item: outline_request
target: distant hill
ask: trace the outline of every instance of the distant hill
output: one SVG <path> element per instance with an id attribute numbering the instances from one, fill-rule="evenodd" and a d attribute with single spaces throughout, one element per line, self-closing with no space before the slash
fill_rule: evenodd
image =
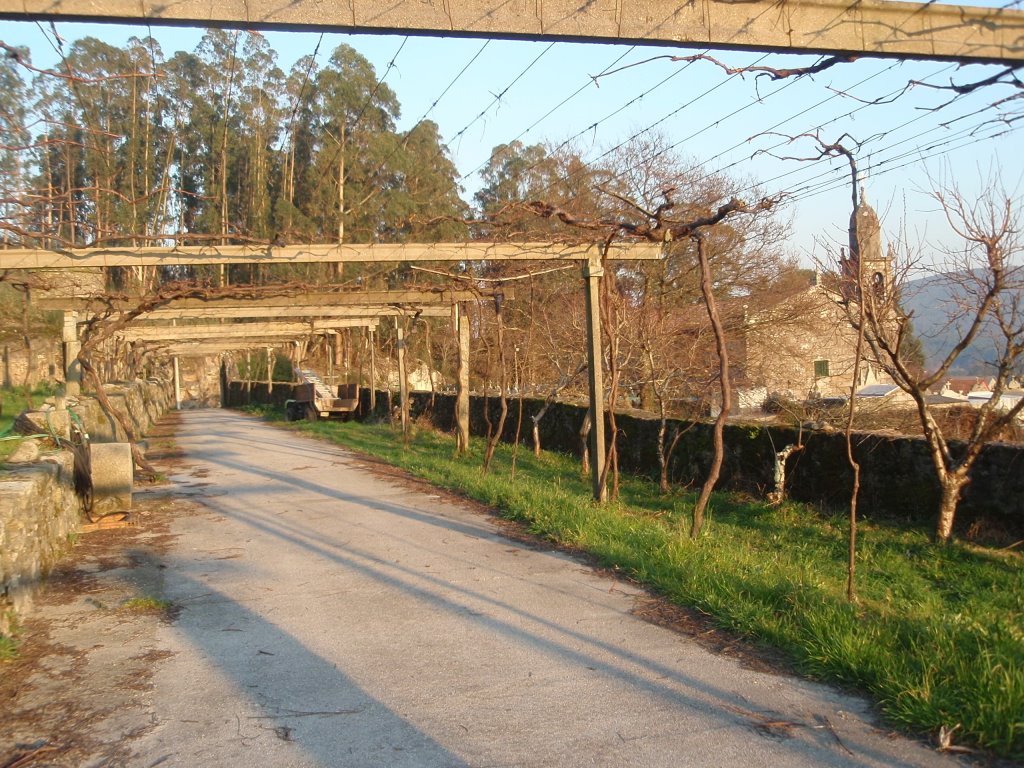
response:
<path id="1" fill-rule="evenodd" d="M 976 306 L 968 276 L 960 272 L 926 277 L 911 281 L 903 288 L 902 303 L 904 310 L 911 314 L 914 330 L 921 340 L 928 370 L 933 370 L 948 352 L 960 341 L 968 326 L 969 315 L 965 311 Z M 982 330 L 971 346 L 964 350 L 949 375 L 966 376 L 991 375 L 996 352 L 992 325 Z"/>

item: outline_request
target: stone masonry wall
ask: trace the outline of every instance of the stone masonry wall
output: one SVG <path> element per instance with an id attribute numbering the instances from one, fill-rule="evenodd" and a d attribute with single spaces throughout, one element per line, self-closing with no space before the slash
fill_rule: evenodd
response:
<path id="1" fill-rule="evenodd" d="M 44 447 L 39 460 L 31 463 L 6 463 L 0 467 L 0 634 L 9 634 L 15 615 L 29 609 L 32 594 L 55 562 L 67 549 L 81 522 L 82 506 L 74 491 L 73 455 L 63 450 L 46 451 Z M 174 396 L 167 380 L 151 379 L 146 381 L 108 384 L 106 389 L 112 405 L 123 413 L 138 436 L 144 435 L 168 407 Z M 83 397 L 71 409 L 79 416 L 94 442 L 124 441 L 124 432 L 120 425 L 105 416 L 95 398 Z"/>
<path id="2" fill-rule="evenodd" d="M 26 384 L 33 386 L 45 381 L 63 381 L 63 355 L 60 341 L 48 338 L 32 339 L 30 354 L 22 344 L 11 341 L 0 342 L 0 384 L 7 387 L 22 386 Z"/>
<path id="3" fill-rule="evenodd" d="M 930 528 L 935 519 L 940 493 L 925 440 L 915 437 L 863 433 L 854 435 L 854 450 L 862 472 L 859 506 L 862 515 L 908 520 Z M 1024 536 L 1024 447 L 1013 444 L 990 444 L 984 449 L 975 466 L 957 513 L 957 531 L 962 535 L 981 529 L 995 529 L 1020 539 Z M 840 509 L 847 505 L 853 477 L 846 458 L 845 438 L 841 432 L 803 432 L 803 450 L 793 454 L 787 463 L 787 492 L 790 498 L 820 505 L 827 509 Z M 802 439 L 794 428 L 776 426 L 729 424 L 725 430 L 726 453 L 719 487 L 744 491 L 763 497 L 773 489 L 774 453 Z M 671 420 L 668 428 L 685 430 L 670 463 L 669 476 L 676 485 L 693 486 L 702 483 L 712 460 L 711 423 Z M 629 472 L 657 477 L 657 419 L 638 415 L 617 414 L 620 468 Z M 586 407 L 556 402 L 540 422 L 541 445 L 546 449 L 579 455 L 579 433 Z M 454 430 L 455 395 L 412 393 L 410 407 L 412 418 L 428 418 L 439 429 Z M 265 385 L 255 385 L 246 391 L 242 382 L 230 382 L 225 400 L 229 406 L 271 402 L 281 406 L 291 395 L 291 384 L 275 384 L 272 395 Z M 498 422 L 498 399 L 473 396 L 470 401 L 471 432 L 476 436 L 485 436 L 484 407 L 491 408 L 492 423 Z M 369 390 L 362 390 L 358 418 L 387 418 L 387 395 L 378 391 L 375 414 L 369 412 Z M 531 440 L 532 415 L 540 410 L 543 401 L 526 399 L 520 441 L 528 445 Z M 511 399 L 503 440 L 514 441 L 518 401 Z"/>
<path id="4" fill-rule="evenodd" d="M 30 606 L 32 593 L 48 571 L 68 546 L 79 525 L 82 507 L 74 491 L 73 458 L 69 451 L 55 451 L 42 457 L 39 462 L 23 465 L 6 465 L 0 472 L 0 634 L 9 634 L 15 614 L 22 613 Z"/>

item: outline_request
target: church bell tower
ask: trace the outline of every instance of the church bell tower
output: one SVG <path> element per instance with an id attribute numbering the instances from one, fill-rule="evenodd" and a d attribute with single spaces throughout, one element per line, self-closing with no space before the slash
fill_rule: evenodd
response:
<path id="1" fill-rule="evenodd" d="M 843 273 L 848 282 L 856 287 L 858 274 L 862 275 L 865 286 L 869 286 L 879 297 L 887 295 L 892 287 L 892 248 L 883 256 L 881 244 L 881 229 L 878 217 L 873 208 L 868 204 L 862 190 L 859 203 L 850 218 L 849 237 L 849 257 L 842 260 Z"/>

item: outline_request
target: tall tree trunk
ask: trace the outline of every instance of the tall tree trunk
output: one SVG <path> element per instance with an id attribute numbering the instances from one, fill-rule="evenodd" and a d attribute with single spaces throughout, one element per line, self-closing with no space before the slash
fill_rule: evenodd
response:
<path id="1" fill-rule="evenodd" d="M 608 341 L 608 366 L 610 377 L 610 384 L 607 403 L 607 415 L 609 430 L 606 453 L 600 484 L 603 498 L 608 485 L 607 480 L 610 474 L 612 481 L 610 496 L 612 500 L 617 500 L 619 493 L 619 472 L 617 450 L 618 431 L 615 410 L 621 373 L 621 363 L 619 357 L 618 310 L 612 294 L 613 276 L 607 273 L 601 283 L 601 320 L 604 327 L 604 334 Z"/>
<path id="2" fill-rule="evenodd" d="M 695 239 L 697 243 L 701 278 L 701 291 L 714 334 L 720 370 L 721 409 L 714 423 L 713 436 L 713 456 L 711 468 L 703 486 L 694 511 L 690 534 L 694 539 L 699 535 L 703 527 L 705 510 L 712 491 L 719 477 L 724 455 L 723 431 L 731 406 L 731 386 L 728 354 L 725 333 L 721 322 L 713 292 L 713 281 L 703 236 L 697 235 Z"/>
<path id="3" fill-rule="evenodd" d="M 591 420 L 589 408 L 585 414 L 584 419 L 579 430 L 578 435 L 580 443 L 581 467 L 581 471 L 584 476 L 589 475 L 591 470 L 589 446 L 589 435 L 591 428 Z"/>
<path id="4" fill-rule="evenodd" d="M 936 539 L 941 543 L 947 543 L 952 537 L 955 515 L 963 489 L 970 482 L 966 472 L 957 471 L 945 473 L 941 481 L 941 492 Z"/>
<path id="5" fill-rule="evenodd" d="M 511 467 L 511 476 L 515 478 L 516 465 L 524 412 L 524 401 L 522 388 L 520 388 L 517 394 L 517 416 L 516 427 L 512 446 Z"/>
<path id="6" fill-rule="evenodd" d="M 156 475 L 155 469 L 149 464 L 137 442 L 137 437 L 130 423 L 118 410 L 113 407 L 108 398 L 101 380 L 88 355 L 80 351 L 78 358 L 83 375 L 87 377 L 92 384 L 96 398 L 108 419 L 115 421 L 120 425 L 131 447 L 131 453 L 136 466 L 152 477 Z"/>
<path id="7" fill-rule="evenodd" d="M 533 447 L 534 455 L 539 458 L 541 454 L 541 444 L 539 428 L 539 424 L 557 398 L 558 394 L 571 384 L 577 377 L 587 370 L 587 364 L 585 362 L 578 367 L 574 373 L 568 376 L 564 376 L 554 388 L 549 392 L 540 410 L 535 414 L 531 415 Z"/>
<path id="8" fill-rule="evenodd" d="M 658 455 L 659 463 L 659 490 L 663 493 L 668 493 L 670 489 L 669 474 L 671 459 L 684 433 L 690 428 L 680 429 L 678 425 L 673 428 L 671 440 L 665 445 L 665 434 L 667 423 L 667 419 L 663 417 L 659 431 Z"/>
<path id="9" fill-rule="evenodd" d="M 860 487 L 860 464 L 856 460 L 853 449 L 853 428 L 856 406 L 856 396 L 865 341 L 865 294 L 862 262 L 858 257 L 858 270 L 859 316 L 858 329 L 847 422 L 845 430 L 845 443 L 847 458 L 853 477 L 849 506 L 847 597 L 849 602 L 856 602 L 856 560 L 858 525 L 858 499 Z"/>
<path id="10" fill-rule="evenodd" d="M 498 442 L 501 440 L 508 410 L 507 403 L 507 367 L 504 350 L 504 330 L 501 306 L 499 303 L 496 307 L 497 337 L 499 368 L 499 396 L 500 406 L 498 422 L 493 432 L 489 437 L 486 447 L 482 471 L 488 473 Z"/>

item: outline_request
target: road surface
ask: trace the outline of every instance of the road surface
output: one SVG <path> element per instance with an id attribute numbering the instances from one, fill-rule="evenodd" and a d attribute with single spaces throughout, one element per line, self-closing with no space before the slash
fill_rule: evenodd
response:
<path id="1" fill-rule="evenodd" d="M 169 469 L 171 485 L 138 495 L 144 523 L 133 533 L 103 532 L 104 547 L 122 547 L 116 558 L 86 541 L 77 567 L 89 594 L 42 600 L 36 631 L 47 629 L 53 649 L 22 688 L 55 692 L 64 666 L 94 695 L 88 739 L 69 752 L 69 736 L 32 730 L 32 717 L 18 718 L 17 749 L 52 749 L 54 764 L 74 753 L 76 765 L 185 766 L 697 766 L 955 766 L 957 760 L 879 727 L 863 701 L 793 677 L 759 671 L 636 614 L 649 601 L 642 591 L 566 555 L 506 537 L 498 523 L 477 508 L 379 471 L 345 451 L 228 411 L 204 410 L 181 413 L 174 439 L 180 455 Z M 163 617 L 130 612 L 127 595 L 155 597 Z M 103 683 L 113 664 L 122 677 Z"/>

